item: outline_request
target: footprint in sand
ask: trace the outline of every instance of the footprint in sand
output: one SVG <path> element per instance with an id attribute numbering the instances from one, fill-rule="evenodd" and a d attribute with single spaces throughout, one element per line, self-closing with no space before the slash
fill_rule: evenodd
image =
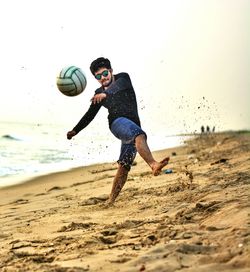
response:
<path id="1" fill-rule="evenodd" d="M 88 229 L 94 225 L 97 225 L 94 223 L 77 223 L 73 222 L 71 223 L 67 226 L 63 226 L 62 228 L 57 231 L 58 232 L 68 232 L 80 229 Z"/>
<path id="2" fill-rule="evenodd" d="M 29 202 L 29 200 L 25 199 L 19 199 L 15 200 L 16 201 L 9 203 L 12 204 L 19 204 L 17 205 L 21 204 L 25 204 Z"/>
<path id="3" fill-rule="evenodd" d="M 9 236 L 10 238 L 10 235 L 5 233 L 0 233 L 0 239 L 3 239 L 4 240 L 8 238 Z"/>
<path id="4" fill-rule="evenodd" d="M 109 199 L 109 196 L 107 195 L 103 195 L 96 197 L 92 197 L 85 200 L 80 204 L 80 206 L 95 205 L 103 202 Z"/>
<path id="5" fill-rule="evenodd" d="M 217 247 L 215 246 L 206 246 L 202 245 L 188 244 L 180 244 L 177 249 L 176 251 L 185 254 L 203 254 L 214 253 L 216 251 Z"/>
<path id="6" fill-rule="evenodd" d="M 49 192 L 59 190 L 65 189 L 66 187 L 55 186 L 51 188 L 46 191 Z"/>

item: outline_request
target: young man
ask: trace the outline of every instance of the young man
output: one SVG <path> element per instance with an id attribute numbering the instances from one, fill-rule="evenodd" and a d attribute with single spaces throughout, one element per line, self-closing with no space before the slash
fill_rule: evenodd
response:
<path id="1" fill-rule="evenodd" d="M 103 106 L 108 109 L 108 117 L 109 127 L 114 136 L 121 140 L 121 145 L 120 156 L 118 161 L 118 169 L 113 181 L 113 184 L 108 203 L 113 204 L 127 180 L 128 173 L 135 158 L 137 151 L 150 167 L 155 176 L 160 174 L 161 170 L 169 162 L 169 157 L 167 157 L 160 162 L 156 161 L 153 157 L 151 152 L 147 144 L 147 138 L 146 134 L 141 128 L 140 121 L 138 113 L 136 97 L 129 75 L 126 73 L 121 73 L 114 75 L 113 72 L 110 61 L 107 59 L 102 57 L 95 60 L 91 63 L 90 70 L 100 84 L 102 86 L 96 90 L 95 94 L 91 100 L 91 105 L 85 114 L 74 128 L 66 134 L 69 140 L 77 134 L 89 124 L 94 118 L 101 107 Z"/>

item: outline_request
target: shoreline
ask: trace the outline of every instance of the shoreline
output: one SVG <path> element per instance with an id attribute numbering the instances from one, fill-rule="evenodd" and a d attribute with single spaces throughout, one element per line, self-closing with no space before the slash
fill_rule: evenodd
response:
<path id="1" fill-rule="evenodd" d="M 206 137 L 198 137 L 189 141 L 183 146 L 153 152 L 156 159 L 160 159 L 166 155 L 170 155 L 170 163 L 166 168 L 173 169 L 172 173 L 153 176 L 149 168 L 138 155 L 135 164 L 129 173 L 128 180 L 113 206 L 106 207 L 106 201 L 110 192 L 114 175 L 116 171 L 116 163 L 97 164 L 35 178 L 28 182 L 0 189 L 0 222 L 1 226 L 0 241 L 0 270 L 4 272 L 21 271 L 44 271 L 48 272 L 61 271 L 69 272 L 90 271 L 126 272 L 141 271 L 158 271 L 208 272 L 212 271 L 243 272 L 249 271 L 250 265 L 249 257 L 250 249 L 249 223 L 250 153 L 250 133 L 233 133 L 216 134 Z"/>
<path id="2" fill-rule="evenodd" d="M 46 191 L 48 186 L 52 185 L 57 182 L 58 187 L 62 186 L 74 186 L 75 183 L 80 182 L 86 182 L 90 174 L 94 174 L 108 173 L 112 172 L 114 177 L 117 169 L 117 162 L 115 161 L 113 162 L 108 162 L 93 164 L 88 165 L 70 168 L 65 170 L 61 170 L 49 173 L 39 174 L 36 176 L 29 176 L 21 181 L 14 184 L 4 186 L 0 186 L 0 194 L 5 191 L 10 192 L 14 192 L 13 197 L 17 197 L 16 192 L 25 188 L 27 194 L 33 191 L 34 189 L 39 188 L 44 184 L 44 191 Z M 162 154 L 169 154 L 171 157 L 171 153 L 180 150 L 182 150 L 185 146 L 184 142 L 182 145 L 159 150 L 151 152 L 155 157 L 160 159 Z M 137 155 L 135 161 L 136 166 L 143 164 L 143 168 L 144 167 L 148 168 L 148 172 L 150 172 L 149 168 L 140 156 L 141 155 Z M 70 177 L 73 176 L 76 181 L 69 183 L 68 177 Z M 131 169 L 130 173 L 139 170 L 134 170 L 135 165 Z M 67 180 L 65 183 L 62 179 Z M 1 204 L 1 197 L 0 199 L 0 206 Z M 103 178 L 105 178 L 105 174 L 104 174 Z M 60 183 L 57 181 L 60 180 Z"/>
<path id="3" fill-rule="evenodd" d="M 8 192 L 8 198 L 13 200 L 18 197 L 22 195 L 24 189 L 26 196 L 34 191 L 42 189 L 42 194 L 55 187 L 59 188 L 63 188 L 66 186 L 74 186 L 79 183 L 88 183 L 88 181 L 93 179 L 93 174 L 95 174 L 94 180 L 104 179 L 108 176 L 113 179 L 117 169 L 117 165 L 116 161 L 112 162 L 109 162 L 93 164 L 82 166 L 70 168 L 66 170 L 58 171 L 35 176 L 30 176 L 18 183 L 7 186 L 0 186 L 0 195 L 1 197 L 1 193 Z M 161 158 L 166 156 L 166 154 L 171 157 L 172 152 L 178 152 L 183 153 L 185 149 L 186 144 L 185 142 L 181 145 L 177 146 L 155 151 L 152 152 L 155 158 L 160 160 Z M 135 160 L 136 165 L 132 167 L 130 173 L 129 171 L 129 176 L 139 171 L 140 166 L 147 169 L 147 174 L 151 172 L 149 168 L 138 153 Z M 0 206 L 2 204 L 3 198 L 0 197 L 0 201 Z M 190 139 L 186 140 L 190 142 Z"/>
<path id="4" fill-rule="evenodd" d="M 10 189 L 15 189 L 18 187 L 24 187 L 29 186 L 36 183 L 41 183 L 45 180 L 47 181 L 51 179 L 52 181 L 55 177 L 59 176 L 63 176 L 68 173 L 74 175 L 80 172 L 85 173 L 83 172 L 88 171 L 94 167 L 109 165 L 113 163 L 106 163 L 92 164 L 84 166 L 75 167 L 63 170 L 59 170 L 54 172 L 47 172 L 43 174 L 39 174 L 32 176 L 26 176 L 28 177 L 20 180 L 16 183 L 10 185 L 0 186 L 0 192 L 1 190 Z M 50 182 L 53 183 L 53 181 Z"/>
<path id="5" fill-rule="evenodd" d="M 15 186 L 19 184 L 30 182 L 44 176 L 48 176 L 52 174 L 63 173 L 69 171 L 75 170 L 79 168 L 83 168 L 88 167 L 94 165 L 109 164 L 116 163 L 116 161 L 110 162 L 112 161 L 105 161 L 107 162 L 92 163 L 86 164 L 88 165 L 65 167 L 57 167 L 56 170 L 40 171 L 42 172 L 36 173 L 24 174 L 17 176 L 11 176 L 3 178 L 0 184 L 0 189 L 8 187 Z M 158 150 L 152 151 L 152 153 L 156 153 L 162 150 L 166 150 L 183 146 L 185 141 L 188 140 L 193 137 L 197 137 L 197 135 L 193 134 L 182 134 L 178 135 L 171 135 L 165 136 L 168 138 L 183 137 L 187 139 L 183 140 L 178 139 L 178 143 L 177 145 L 173 144 L 171 144 L 169 148 L 165 148 Z"/>

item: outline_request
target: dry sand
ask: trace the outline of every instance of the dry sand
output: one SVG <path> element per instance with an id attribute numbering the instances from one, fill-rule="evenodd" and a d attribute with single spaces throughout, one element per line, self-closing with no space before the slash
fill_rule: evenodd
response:
<path id="1" fill-rule="evenodd" d="M 249 226 L 250 140 L 250 134 L 232 132 L 199 137 L 189 142 L 183 147 L 155 152 L 155 157 L 159 159 L 166 155 L 171 155 L 171 161 L 167 167 L 172 169 L 173 173 L 154 177 L 140 157 L 136 158 L 137 163 L 130 172 L 128 180 L 114 206 L 107 208 L 105 202 L 110 191 L 116 168 L 115 164 L 96 165 L 41 177 L 21 185 L 0 189 L 0 271 L 46 271 L 64 272 L 101 271 L 180 271 L 184 272 L 191 271 L 203 272 L 208 271 L 250 271 Z"/>

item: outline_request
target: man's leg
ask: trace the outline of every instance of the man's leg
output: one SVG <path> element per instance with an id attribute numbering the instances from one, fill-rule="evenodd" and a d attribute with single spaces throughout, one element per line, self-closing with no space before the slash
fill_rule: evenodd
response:
<path id="1" fill-rule="evenodd" d="M 144 134 L 140 134 L 135 138 L 135 142 L 136 148 L 141 157 L 142 157 L 151 168 L 153 172 L 154 175 L 156 176 L 160 174 L 162 168 L 168 164 L 169 158 L 169 157 L 164 158 L 162 161 L 158 162 L 154 159 L 151 152 L 149 148 L 146 140 L 146 136 Z"/>
<path id="2" fill-rule="evenodd" d="M 112 204 L 116 201 L 115 200 L 119 194 L 121 190 L 126 182 L 129 170 L 125 168 L 125 167 L 120 164 L 118 164 L 118 169 L 115 177 L 113 181 L 113 184 L 109 199 L 109 203 Z"/>

